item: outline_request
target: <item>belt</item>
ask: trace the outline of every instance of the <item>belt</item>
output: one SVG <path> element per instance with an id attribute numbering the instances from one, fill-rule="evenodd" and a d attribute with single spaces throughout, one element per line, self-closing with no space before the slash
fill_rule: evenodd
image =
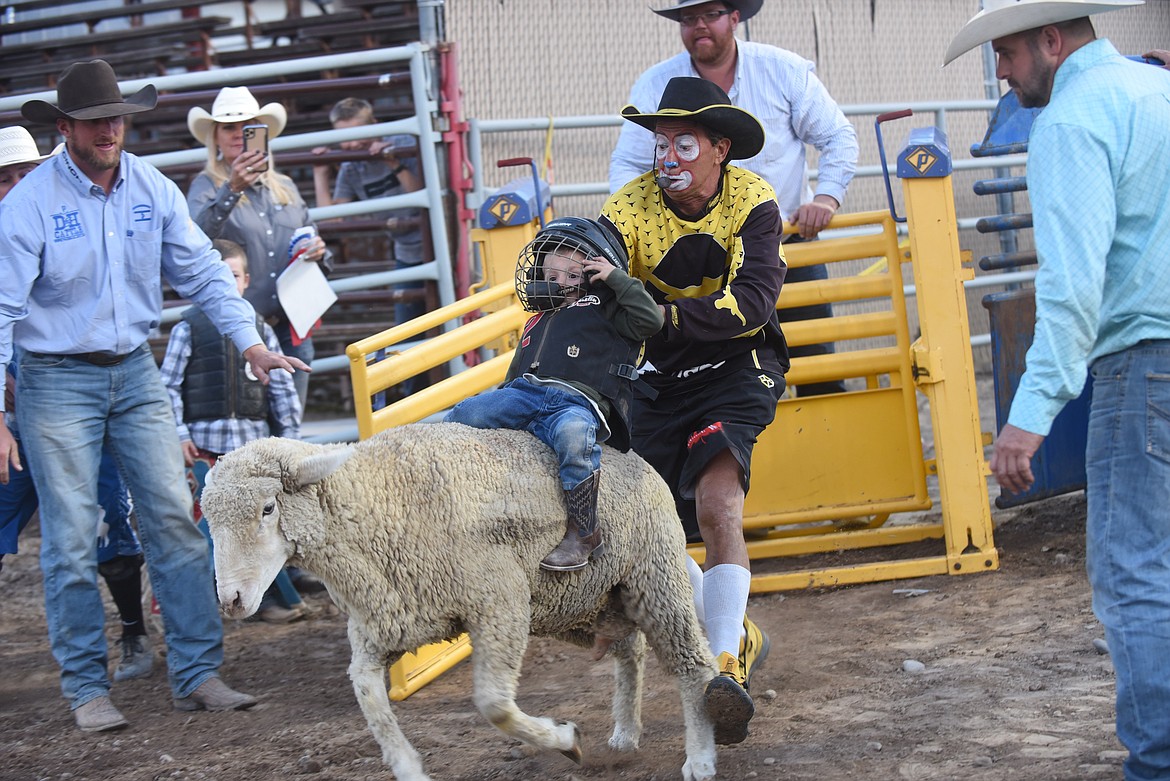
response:
<path id="1" fill-rule="evenodd" d="M 30 353 L 34 355 L 53 358 L 70 358 L 80 360 L 98 366 L 111 366 L 119 364 L 131 354 L 120 354 L 98 351 L 100 352 L 93 352 L 73 354 L 58 354 Z"/>

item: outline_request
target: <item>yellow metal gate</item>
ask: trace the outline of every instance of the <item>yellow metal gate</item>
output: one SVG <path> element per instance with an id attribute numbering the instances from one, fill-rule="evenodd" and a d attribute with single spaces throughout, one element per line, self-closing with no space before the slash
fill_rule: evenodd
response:
<path id="1" fill-rule="evenodd" d="M 788 377 L 790 386 L 842 377 L 859 389 L 826 396 L 781 399 L 775 422 L 763 433 L 753 456 L 753 480 L 743 521 L 753 568 L 752 592 L 990 570 L 999 567 L 994 548 L 965 296 L 962 283 L 974 274 L 959 250 L 951 177 L 904 179 L 909 238 L 900 245 L 894 219 L 885 212 L 838 215 L 829 227 L 851 229 L 852 236 L 786 246 L 789 265 L 831 264 L 830 279 L 784 286 L 778 305 L 780 309 L 823 302 L 864 302 L 865 312 L 785 325 L 790 344 L 835 342 L 836 354 L 795 359 Z M 493 253 L 492 237 L 479 232 L 488 288 L 452 305 L 348 346 L 359 432 L 362 439 L 388 427 L 422 420 L 502 381 L 526 315 L 515 300 L 512 284 L 514 253 Z M 431 646 L 391 668 L 392 697 L 401 700 L 468 654 L 465 637 L 453 646 Z M 494 357 L 382 409 L 373 409 L 374 395 L 412 376 L 489 345 Z M 790 557 L 918 543 L 940 540 L 936 548 L 901 558 L 875 556 L 876 561 L 792 569 Z M 396 352 L 398 346 L 426 331 L 476 312 L 490 312 L 420 345 Z M 927 480 L 936 477 L 942 521 L 903 521 L 896 515 L 932 508 Z M 926 458 L 919 426 L 918 393 L 929 403 L 935 458 Z M 920 335 L 911 339 L 905 289 L 904 269 L 912 269 Z M 863 270 L 856 273 L 838 273 L 849 260 Z M 691 555 L 702 562 L 702 545 L 690 547 Z M 501 235 L 502 246 L 514 246 L 516 237 Z"/>

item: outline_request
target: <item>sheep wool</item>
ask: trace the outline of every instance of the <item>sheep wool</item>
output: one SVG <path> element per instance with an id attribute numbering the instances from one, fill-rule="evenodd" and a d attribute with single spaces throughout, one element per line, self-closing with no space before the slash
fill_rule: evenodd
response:
<path id="1" fill-rule="evenodd" d="M 528 635 L 554 636 L 587 647 L 600 637 L 612 642 L 616 678 L 612 748 L 636 750 L 641 737 L 640 704 L 646 643 L 679 683 L 686 737 L 685 781 L 705 781 L 716 777 L 713 728 L 703 703 L 703 691 L 716 670 L 695 612 L 686 565 L 685 540 L 668 486 L 638 455 L 604 448 L 598 510 L 608 544 L 605 554 L 577 572 L 546 572 L 538 563 L 563 537 L 565 512 L 553 451 L 526 432 L 475 429 L 454 423 L 398 426 L 352 446 L 325 446 L 273 438 L 255 441 L 221 458 L 210 474 L 201 501 L 214 541 L 218 595 L 224 615 L 241 619 L 255 612 L 267 585 L 287 560 L 318 575 L 348 618 L 352 657 L 349 672 L 359 704 L 391 770 L 400 781 L 428 780 L 419 756 L 398 727 L 384 685 L 385 667 L 419 646 L 469 633 L 472 643 L 476 709 L 498 729 L 541 750 L 556 750 L 580 762 L 580 744 L 575 724 L 525 714 L 514 702 Z"/>

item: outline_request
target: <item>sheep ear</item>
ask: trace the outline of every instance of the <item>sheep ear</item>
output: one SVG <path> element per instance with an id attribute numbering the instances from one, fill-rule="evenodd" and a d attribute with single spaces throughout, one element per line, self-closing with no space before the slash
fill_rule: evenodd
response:
<path id="1" fill-rule="evenodd" d="M 332 474 L 338 469 L 350 458 L 354 451 L 352 447 L 345 447 L 306 457 L 297 464 L 295 472 L 295 479 L 299 487 L 315 484 Z"/>

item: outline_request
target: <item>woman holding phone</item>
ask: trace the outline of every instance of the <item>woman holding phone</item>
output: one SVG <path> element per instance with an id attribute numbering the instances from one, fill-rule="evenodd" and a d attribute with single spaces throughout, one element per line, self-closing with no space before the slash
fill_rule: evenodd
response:
<path id="1" fill-rule="evenodd" d="M 276 172 L 266 141 L 278 137 L 286 125 L 287 115 L 281 103 L 271 102 L 262 107 L 246 87 L 225 87 L 219 92 L 209 113 L 200 107 L 190 109 L 187 126 L 194 137 L 208 148 L 206 168 L 193 180 L 187 201 L 196 224 L 212 239 L 229 239 L 245 247 L 252 282 L 245 295 L 257 312 L 274 328 L 284 353 L 311 364 L 314 354 L 312 339 L 297 339 L 277 298 L 276 279 L 289 263 L 290 242 L 296 229 L 311 225 L 307 207 L 292 179 Z M 332 257 L 319 235 L 310 240 L 303 259 L 319 263 L 327 274 L 332 268 Z M 307 398 L 308 373 L 297 372 L 293 378 L 303 409 Z"/>

